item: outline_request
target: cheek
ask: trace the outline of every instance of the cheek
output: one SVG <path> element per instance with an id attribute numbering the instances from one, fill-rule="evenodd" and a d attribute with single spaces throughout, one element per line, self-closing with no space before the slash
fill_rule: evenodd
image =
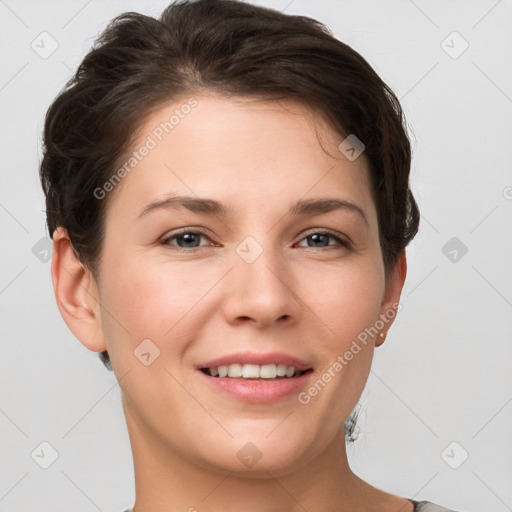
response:
<path id="1" fill-rule="evenodd" d="M 208 302 L 207 293 L 219 279 L 213 271 L 206 272 L 193 262 L 172 263 L 159 261 L 142 255 L 140 257 L 122 258 L 113 258 L 102 295 L 102 304 L 110 314 L 106 318 L 111 340 L 121 338 L 130 338 L 135 345 L 148 337 L 161 348 L 169 348 L 169 340 L 172 339 L 172 347 L 179 348 L 179 341 L 187 338 L 191 334 L 192 319 L 201 313 Z"/>
<path id="2" fill-rule="evenodd" d="M 370 371 L 374 348 L 373 333 L 372 328 L 378 319 L 383 290 L 383 282 L 378 266 L 369 261 L 356 265 L 346 265 L 317 276 L 314 287 L 309 286 L 308 305 L 315 314 L 315 323 L 324 334 L 315 345 L 316 354 L 321 362 L 317 378 L 322 382 L 316 381 L 304 397 L 304 402 L 311 400 L 311 406 L 326 411 L 332 410 L 335 414 L 325 416 L 324 421 L 329 424 L 347 416 L 355 405 L 364 387 Z M 302 296 L 307 292 L 303 287 Z"/>
<path id="3" fill-rule="evenodd" d="M 357 265 L 348 265 L 319 274 L 314 281 L 307 279 L 311 284 L 303 283 L 302 297 L 309 297 L 308 304 L 318 317 L 319 321 L 329 328 L 329 339 L 333 340 L 331 349 L 341 350 L 368 327 L 374 324 L 378 317 L 383 291 L 383 281 L 378 268 L 371 264 Z M 313 281 L 316 286 L 310 286 Z"/>

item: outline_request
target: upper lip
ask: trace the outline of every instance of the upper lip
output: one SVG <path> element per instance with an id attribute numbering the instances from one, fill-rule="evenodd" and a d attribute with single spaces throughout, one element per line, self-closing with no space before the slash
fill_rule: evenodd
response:
<path id="1" fill-rule="evenodd" d="M 258 353 L 252 352 L 240 352 L 233 354 L 227 355 L 202 363 L 198 367 L 199 369 L 219 367 L 220 366 L 228 366 L 232 364 L 253 364 L 257 365 L 282 364 L 288 366 L 293 366 L 296 370 L 303 371 L 313 368 L 312 366 L 303 360 L 285 353 L 279 352 Z"/>

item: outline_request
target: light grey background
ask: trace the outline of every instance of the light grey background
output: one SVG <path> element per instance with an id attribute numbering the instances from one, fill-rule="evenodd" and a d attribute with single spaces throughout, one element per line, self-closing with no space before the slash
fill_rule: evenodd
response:
<path id="1" fill-rule="evenodd" d="M 425 1 L 268 0 L 257 3 L 295 14 L 309 15 L 327 24 L 337 37 L 361 53 L 398 95 L 407 116 L 413 148 L 412 186 L 422 213 L 421 231 L 408 249 L 408 275 L 402 298 L 403 308 L 384 345 L 376 351 L 372 372 L 362 398 L 361 437 L 348 451 L 353 470 L 369 483 L 398 495 L 428 500 L 465 512 L 503 512 L 512 509 L 512 335 L 512 152 L 512 1 Z M 0 277 L 1 346 L 0 366 L 0 511 L 5 512 L 38 511 L 42 512 L 99 511 L 120 512 L 134 501 L 134 481 L 131 454 L 116 378 L 102 366 L 97 356 L 75 340 L 60 317 L 51 286 L 49 262 L 44 262 L 45 218 L 43 196 L 39 182 L 40 138 L 46 109 L 90 47 L 93 39 L 114 15 L 131 10 L 157 16 L 167 1 L 0 1 L 0 128 L 1 158 L 0 219 L 2 242 Z M 442 248 L 454 236 L 469 249 L 465 255 L 458 249 L 456 262 L 452 247 Z M 49 443 L 58 453 L 58 459 L 46 470 L 39 466 L 51 451 L 43 442 Z M 59 45 L 53 54 L 43 59 L 30 45 L 42 52 L 51 50 L 51 39 L 39 35 L 46 30 Z M 457 57 L 465 42 L 452 32 L 457 31 L 470 47 Z M 466 450 L 470 456 L 456 469 L 451 468 L 461 463 Z"/>

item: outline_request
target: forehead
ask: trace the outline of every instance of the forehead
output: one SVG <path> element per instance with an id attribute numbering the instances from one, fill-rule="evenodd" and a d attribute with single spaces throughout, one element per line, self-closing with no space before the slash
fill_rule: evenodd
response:
<path id="1" fill-rule="evenodd" d="M 226 199 L 245 198 L 239 205 L 246 207 L 257 205 L 267 209 L 271 203 L 289 203 L 291 199 L 316 195 L 343 193 L 367 208 L 372 208 L 370 183 L 366 159 L 363 155 L 351 162 L 337 148 L 344 139 L 323 116 L 296 100 L 263 101 L 253 98 L 229 98 L 215 94 L 187 95 L 168 103 L 151 113 L 137 131 L 136 138 L 120 166 L 125 168 L 122 179 L 116 189 L 109 209 L 129 204 L 132 210 L 140 210 L 149 201 L 156 200 L 171 193 Z"/>

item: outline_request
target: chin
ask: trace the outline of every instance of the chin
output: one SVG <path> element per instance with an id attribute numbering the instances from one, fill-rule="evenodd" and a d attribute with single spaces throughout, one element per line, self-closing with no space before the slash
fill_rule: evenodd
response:
<path id="1" fill-rule="evenodd" d="M 311 441 L 305 438 L 298 425 L 296 435 L 288 429 L 285 435 L 274 432 L 268 435 L 268 430 L 249 431 L 242 435 L 237 435 L 232 439 L 227 436 L 223 442 L 212 442 L 212 449 L 204 452 L 205 445 L 201 446 L 202 453 L 200 457 L 214 470 L 222 473 L 231 472 L 245 478 L 268 478 L 270 472 L 274 476 L 284 475 L 293 471 L 306 464 L 311 457 Z"/>

